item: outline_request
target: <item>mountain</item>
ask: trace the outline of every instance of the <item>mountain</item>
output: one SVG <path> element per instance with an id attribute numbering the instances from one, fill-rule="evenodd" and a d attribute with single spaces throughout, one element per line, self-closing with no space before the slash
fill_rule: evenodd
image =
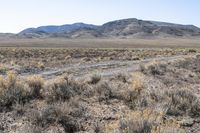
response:
<path id="1" fill-rule="evenodd" d="M 162 22 L 154 21 L 139 20 L 135 18 L 130 18 L 132 19 L 125 19 L 113 21 L 104 24 L 100 26 L 89 24 L 79 23 L 69 24 L 58 26 L 43 26 L 36 28 L 30 28 L 26 29 L 15 35 L 18 38 L 59 38 L 57 37 L 66 38 L 136 38 L 169 37 L 200 37 L 200 28 L 197 27 L 193 25 L 185 25 Z"/>
<path id="2" fill-rule="evenodd" d="M 120 20 L 109 22 L 103 25 L 102 26 L 102 32 L 107 35 L 105 36 L 118 37 L 130 37 L 128 38 L 136 37 L 159 36 L 164 37 L 167 36 L 177 37 L 190 36 L 200 36 L 200 30 L 199 28 L 192 25 L 184 25 L 168 23 L 163 22 L 151 21 L 146 21 L 135 19 L 123 19 L 125 20 Z"/>
<path id="3" fill-rule="evenodd" d="M 95 28 L 98 26 L 88 24 L 80 23 L 76 23 L 72 24 L 70 26 L 70 24 L 58 26 L 43 26 L 36 28 L 29 28 L 24 30 L 19 33 L 20 34 L 28 33 L 39 32 L 49 33 L 49 34 L 53 33 L 66 32 L 70 32 L 78 29 L 85 28 Z"/>
<path id="4" fill-rule="evenodd" d="M 43 26 L 36 28 L 29 28 L 24 30 L 17 34 L 18 36 L 23 37 L 31 38 L 46 37 L 65 37 L 66 35 L 67 34 L 76 30 L 88 28 L 92 29 L 96 29 L 98 26 L 93 25 L 89 24 L 79 23 L 75 23 L 73 24 L 69 24 L 58 26 Z"/>

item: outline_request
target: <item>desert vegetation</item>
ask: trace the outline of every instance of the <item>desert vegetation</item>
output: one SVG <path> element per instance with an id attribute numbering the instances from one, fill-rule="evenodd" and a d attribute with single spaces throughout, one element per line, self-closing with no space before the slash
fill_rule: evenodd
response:
<path id="1" fill-rule="evenodd" d="M 64 67 L 69 64 L 72 65 L 79 63 L 81 64 L 88 63 L 97 63 L 103 61 L 113 61 L 111 60 L 117 61 L 115 60 L 122 61 L 129 61 L 140 60 L 150 58 L 166 56 L 181 55 L 185 55 L 199 52 L 198 49 L 169 49 L 171 48 L 165 49 L 116 49 L 112 48 L 104 49 L 82 49 L 78 48 L 74 49 L 59 49 L 45 48 L 41 49 L 37 48 L 0 48 L 0 74 L 4 74 L 8 71 L 13 70 L 18 72 L 19 74 L 24 73 L 34 73 L 36 74 L 42 71 L 48 70 L 57 67 Z"/>
<path id="2" fill-rule="evenodd" d="M 188 133 L 192 132 L 197 133 L 200 131 L 200 92 L 199 88 L 200 66 L 200 57 L 197 50 L 186 49 L 170 50 L 113 50 L 97 49 L 81 50 L 77 49 L 73 50 L 59 49 L 2 49 L 1 51 L 4 61 L 0 62 L 6 66 L 10 65 L 16 67 L 8 68 L 7 66 L 0 79 L 0 131 L 7 133 L 71 133 L 75 132 L 108 133 Z M 39 73 L 31 71 L 24 74 L 16 68 L 21 65 L 23 67 L 28 64 L 34 66 L 32 61 L 44 63 L 44 66 L 39 71 L 47 70 L 52 67 L 58 67 L 62 61 L 65 63 L 70 59 L 73 64 L 78 60 L 89 64 L 103 61 L 124 60 L 130 60 L 129 58 L 137 56 L 137 60 L 132 58 L 131 61 L 137 61 L 139 64 L 139 69 L 126 73 L 122 72 L 107 76 L 102 75 L 99 73 L 88 70 L 90 74 L 78 76 L 74 73 L 70 73 L 66 72 L 53 77 L 46 77 Z M 172 61 L 163 60 L 159 61 L 140 62 L 146 58 L 151 59 L 159 56 L 166 57 L 173 55 L 187 55 L 183 58 L 178 58 Z M 14 65 L 8 64 L 15 61 Z M 98 57 L 99 61 L 93 61 Z M 44 61 L 52 58 L 52 61 Z M 85 62 L 84 58 L 88 58 Z"/>

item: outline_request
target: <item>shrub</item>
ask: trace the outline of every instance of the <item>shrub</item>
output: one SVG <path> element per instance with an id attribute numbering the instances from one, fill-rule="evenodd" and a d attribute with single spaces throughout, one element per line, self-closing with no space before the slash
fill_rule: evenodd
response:
<path id="1" fill-rule="evenodd" d="M 56 104 L 58 105 L 52 104 L 54 105 L 49 105 L 43 108 L 41 111 L 37 110 L 31 110 L 31 112 L 28 112 L 32 114 L 33 115 L 29 115 L 28 113 L 28 118 L 33 122 L 33 124 L 44 127 L 44 126 L 48 126 L 50 124 L 54 123 L 58 121 L 63 117 L 68 115 L 70 113 L 70 109 L 71 109 L 68 105 L 67 103 L 63 103 L 65 104 L 60 105 L 62 104 Z"/>
<path id="2" fill-rule="evenodd" d="M 126 131 L 132 133 L 146 133 L 150 132 L 154 124 L 155 125 L 159 125 L 162 120 L 163 114 L 152 110 L 153 109 L 146 109 L 142 111 L 136 111 L 129 113 L 125 119 L 121 119 L 120 124 L 120 129 L 124 131 Z"/>
<path id="3" fill-rule="evenodd" d="M 30 88 L 30 96 L 33 98 L 37 98 L 41 96 L 40 92 L 43 87 L 44 83 L 44 79 L 42 77 L 36 75 L 28 77 L 27 81 L 28 85 Z"/>
<path id="4" fill-rule="evenodd" d="M 128 75 L 124 73 L 120 73 L 114 78 L 124 83 L 127 83 L 129 79 L 129 75 Z"/>
<path id="5" fill-rule="evenodd" d="M 12 106 L 12 104 L 16 103 L 23 104 L 28 100 L 28 96 L 27 91 L 24 85 L 18 78 L 16 72 L 12 71 L 9 71 L 6 77 L 0 77 L 0 102 L 1 108 L 5 107 L 8 108 Z"/>
<path id="6" fill-rule="evenodd" d="M 139 97 L 141 93 L 141 92 L 144 88 L 144 75 L 142 73 L 138 72 L 134 73 L 133 72 L 132 79 L 132 83 L 130 87 L 129 88 L 128 94 L 129 93 L 128 99 L 129 97 L 128 101 L 127 101 L 130 107 L 133 108 L 136 106 L 136 101 Z"/>
<path id="7" fill-rule="evenodd" d="M 108 101 L 112 96 L 112 91 L 111 86 L 107 83 L 109 82 L 104 81 L 100 83 L 96 86 L 95 90 L 96 92 L 96 96 L 97 96 L 99 101 L 105 101 L 103 100 Z"/>
<path id="8" fill-rule="evenodd" d="M 116 99 L 121 100 L 128 102 L 130 101 L 130 94 L 131 88 L 130 90 L 129 84 L 121 82 L 115 82 L 114 80 L 114 83 L 110 81 L 108 84 L 110 86 L 111 92 L 111 97 Z"/>
<path id="9" fill-rule="evenodd" d="M 169 96 L 171 102 L 169 108 L 167 112 L 170 115 L 180 116 L 187 115 L 193 117 L 200 117 L 200 102 L 198 98 L 194 93 L 187 89 L 181 89 L 183 88 L 179 89 L 168 91 L 167 95 Z"/>
<path id="10" fill-rule="evenodd" d="M 101 75 L 97 74 L 94 74 L 90 76 L 88 81 L 87 82 L 87 83 L 92 84 L 97 84 L 101 79 Z"/>
<path id="11" fill-rule="evenodd" d="M 45 68 L 45 64 L 41 62 L 38 62 L 37 67 L 43 70 Z"/>
<path id="12" fill-rule="evenodd" d="M 144 87 L 144 75 L 143 74 L 139 72 L 135 72 L 134 74 L 133 72 L 132 79 L 133 77 L 132 84 L 133 89 L 139 93 L 140 93 L 140 92 Z"/>
<path id="13" fill-rule="evenodd" d="M 144 110 L 130 112 L 124 116 L 121 116 L 120 120 L 110 124 L 105 127 L 105 132 L 108 133 L 122 132 L 123 133 L 166 133 L 170 132 L 171 133 L 185 133 L 183 129 L 181 129 L 179 124 L 174 120 L 164 120 L 164 114 L 161 112 L 156 111 L 149 108 L 148 108 Z"/>
<path id="14" fill-rule="evenodd" d="M 56 79 L 53 83 L 49 85 L 46 91 L 47 91 L 46 97 L 47 95 L 47 100 L 48 102 L 59 101 L 59 100 L 62 101 L 69 100 L 70 98 L 81 94 L 81 91 L 82 89 L 84 87 L 73 79 L 71 79 L 68 77 L 63 77 Z"/>
<path id="15" fill-rule="evenodd" d="M 197 49 L 189 49 L 188 52 L 192 53 L 196 53 L 197 51 Z"/>
<path id="16" fill-rule="evenodd" d="M 5 74 L 7 70 L 8 70 L 4 64 L 0 64 L 0 73 Z"/>
<path id="17" fill-rule="evenodd" d="M 72 106 L 65 102 L 63 103 L 58 103 L 46 106 L 41 111 L 37 110 L 31 110 L 27 115 L 28 118 L 32 123 L 33 124 L 39 127 L 47 128 L 51 125 L 61 124 L 62 126 L 65 130 L 65 132 L 73 132 L 78 131 L 80 127 L 77 121 L 71 115 L 75 111 L 72 104 Z M 82 113 L 84 113 L 83 111 Z"/>
<path id="18" fill-rule="evenodd" d="M 81 91 L 82 89 L 81 93 L 81 97 L 88 98 L 90 98 L 94 96 L 95 94 L 95 90 L 93 85 L 85 84 L 84 85 L 83 83 L 82 87 Z"/>
<path id="19" fill-rule="evenodd" d="M 28 106 L 24 105 L 16 103 L 16 104 L 12 106 L 12 107 L 14 111 L 15 115 L 19 116 L 23 116 L 25 114 L 27 107 Z"/>
<path id="20" fill-rule="evenodd" d="M 159 75 L 163 75 L 166 71 L 167 67 L 167 64 L 166 63 L 162 63 L 155 61 L 145 64 L 140 65 L 140 69 L 142 73 L 143 72 L 145 74 Z"/>

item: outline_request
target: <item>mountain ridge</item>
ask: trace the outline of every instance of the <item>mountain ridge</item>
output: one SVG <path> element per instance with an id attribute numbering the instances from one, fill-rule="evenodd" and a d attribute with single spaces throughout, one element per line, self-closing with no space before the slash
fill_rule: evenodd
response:
<path id="1" fill-rule="evenodd" d="M 130 18 L 126 19 L 123 19 L 111 21 L 101 25 L 86 24 L 81 22 L 72 24 L 58 25 L 54 25 L 42 26 L 35 28 L 28 28 L 10 37 L 21 38 L 52 38 L 56 37 L 69 38 L 136 38 L 157 37 L 200 37 L 200 28 L 194 25 L 187 25 L 165 22 L 146 20 L 142 20 L 134 18 Z"/>

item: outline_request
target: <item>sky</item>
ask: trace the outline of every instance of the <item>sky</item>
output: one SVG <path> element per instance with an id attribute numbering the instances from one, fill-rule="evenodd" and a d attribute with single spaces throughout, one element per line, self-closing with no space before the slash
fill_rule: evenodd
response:
<path id="1" fill-rule="evenodd" d="M 192 24 L 200 27 L 200 0 L 0 0 L 0 32 L 7 33 L 17 33 L 26 28 L 32 27 L 36 27 L 46 25 L 56 25 L 69 24 L 78 22 L 82 22 L 92 24 L 100 25 L 107 22 L 114 20 L 129 18 L 136 18 L 146 20 L 155 20 L 160 21 L 177 23 L 184 24 Z"/>

